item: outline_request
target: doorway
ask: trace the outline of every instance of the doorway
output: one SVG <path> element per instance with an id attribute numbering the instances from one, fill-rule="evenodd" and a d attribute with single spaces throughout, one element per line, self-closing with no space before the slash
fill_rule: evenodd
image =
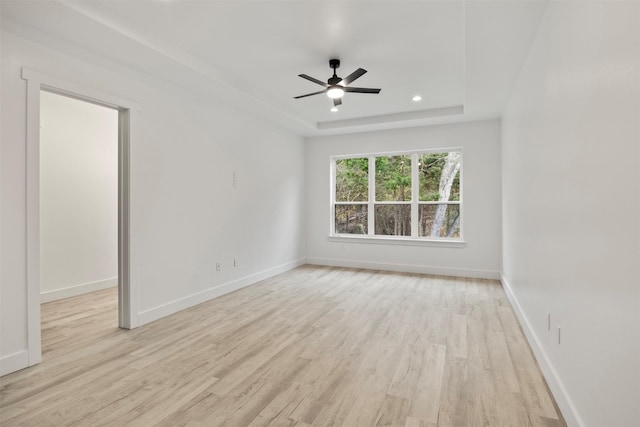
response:
<path id="1" fill-rule="evenodd" d="M 82 102 L 93 107 L 107 108 L 117 115 L 117 191 L 115 195 L 117 203 L 116 263 L 117 267 L 116 276 L 89 282 L 95 286 L 108 286 L 108 279 L 117 281 L 118 307 L 118 327 L 126 329 L 134 328 L 137 324 L 135 293 L 132 290 L 130 278 L 129 203 L 129 152 L 131 133 L 130 126 L 132 114 L 139 109 L 135 103 L 32 70 L 23 68 L 22 77 L 27 83 L 27 326 L 28 366 L 39 364 L 42 358 L 41 327 L 41 248 L 49 243 L 42 240 L 49 237 L 41 233 L 41 217 L 41 196 L 40 163 L 42 151 L 40 136 L 41 132 L 40 125 L 41 104 L 44 98 L 52 96 L 61 96 L 66 101 Z M 76 287 L 72 284 L 66 288 Z M 67 290 L 62 292 L 75 292 Z"/>
<path id="2" fill-rule="evenodd" d="M 40 272 L 42 349 L 45 357 L 53 342 L 57 345 L 67 336 L 97 336 L 103 331 L 109 331 L 117 326 L 118 243 L 118 110 L 108 107 L 41 90 L 40 99 Z"/>
<path id="3" fill-rule="evenodd" d="M 41 302 L 45 303 L 118 286 L 117 248 L 118 170 L 118 110 L 41 90 L 40 99 L 40 272 Z"/>

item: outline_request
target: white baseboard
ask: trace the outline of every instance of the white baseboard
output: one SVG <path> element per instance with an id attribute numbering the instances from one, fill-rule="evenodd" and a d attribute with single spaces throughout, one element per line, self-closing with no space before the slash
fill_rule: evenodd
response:
<path id="1" fill-rule="evenodd" d="M 118 286 L 118 278 L 116 277 L 95 282 L 87 283 L 49 291 L 41 292 L 40 297 L 41 303 L 44 303 L 62 299 L 87 293 Z"/>
<path id="2" fill-rule="evenodd" d="M 29 366 L 29 361 L 28 352 L 25 350 L 4 356 L 0 358 L 0 377 L 11 373 L 25 368 Z"/>
<path id="3" fill-rule="evenodd" d="M 383 263 L 342 259 L 314 258 L 306 258 L 307 264 L 330 266 L 356 268 L 376 270 L 413 273 L 448 276 L 490 279 L 499 279 L 501 274 L 497 271 L 458 268 L 441 267 L 421 265 L 400 264 L 392 263 Z"/>
<path id="4" fill-rule="evenodd" d="M 170 302 L 138 313 L 138 326 L 140 326 L 153 321 L 220 296 L 240 289 L 285 272 L 305 264 L 305 259 L 299 259 L 229 282 L 214 287 Z"/>
<path id="5" fill-rule="evenodd" d="M 500 273 L 500 279 L 506 294 L 517 317 L 521 325 L 530 346 L 546 380 L 549 387 L 568 426 L 576 426 L 581 427 L 585 425 L 574 405 L 557 373 L 540 342 L 518 300 L 506 278 Z"/>

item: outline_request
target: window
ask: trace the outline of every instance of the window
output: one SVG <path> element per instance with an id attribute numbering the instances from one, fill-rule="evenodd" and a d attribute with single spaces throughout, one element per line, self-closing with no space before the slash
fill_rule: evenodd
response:
<path id="1" fill-rule="evenodd" d="M 425 240 L 461 240 L 461 192 L 462 152 L 458 149 L 403 153 L 379 154 L 349 157 L 333 157 L 332 162 L 332 195 L 331 218 L 333 236 L 349 236 L 356 235 L 387 238 Z"/>

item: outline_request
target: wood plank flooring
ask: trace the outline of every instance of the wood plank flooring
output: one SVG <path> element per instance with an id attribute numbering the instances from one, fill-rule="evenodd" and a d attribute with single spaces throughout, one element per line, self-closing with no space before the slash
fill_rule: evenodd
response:
<path id="1" fill-rule="evenodd" d="M 42 305 L 43 363 L 0 379 L 0 425 L 5 426 L 299 426 L 387 426 L 410 427 L 458 426 L 565 426 L 500 284 L 496 281 L 442 277 L 311 266 L 305 266 L 128 332 L 117 328 L 117 294 L 113 288 Z"/>

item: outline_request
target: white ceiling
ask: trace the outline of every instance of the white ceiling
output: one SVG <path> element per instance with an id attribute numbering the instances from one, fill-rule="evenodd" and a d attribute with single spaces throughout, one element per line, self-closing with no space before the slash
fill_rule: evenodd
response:
<path id="1" fill-rule="evenodd" d="M 59 1 L 25 1 L 1 0 L 3 28 L 56 48 L 100 56 L 195 91 L 208 92 L 234 107 L 263 117 L 303 135 L 313 135 L 393 128 L 500 116 L 511 88 L 523 63 L 545 9 L 546 1 L 499 0 L 387 1 L 197 1 L 193 0 Z M 335 57 L 343 61 L 337 75 L 344 77 L 359 67 L 369 71 L 351 86 L 382 88 L 380 95 L 346 93 L 338 113 L 330 113 L 331 100 L 323 95 L 294 100 L 294 96 L 317 91 L 323 88 L 296 76 L 302 72 L 324 81 L 332 75 L 327 60 Z M 410 100 L 415 93 L 424 98 L 419 104 Z"/>

